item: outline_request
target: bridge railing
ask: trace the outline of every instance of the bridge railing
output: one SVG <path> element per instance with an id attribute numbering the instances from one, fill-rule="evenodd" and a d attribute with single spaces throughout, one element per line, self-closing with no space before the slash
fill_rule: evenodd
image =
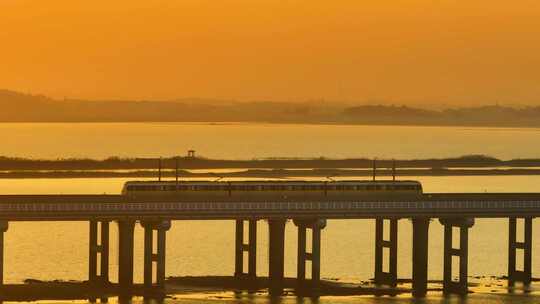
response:
<path id="1" fill-rule="evenodd" d="M 535 209 L 540 208 L 540 200 L 538 201 L 383 201 L 331 201 L 301 202 L 152 202 L 144 203 L 138 202 L 106 203 L 92 202 L 78 203 L 33 203 L 29 202 L 19 203 L 0 203 L 0 214 L 14 212 L 18 213 L 81 212 L 126 212 L 171 211 L 231 211 L 238 210 L 243 211 L 252 210 L 256 211 L 265 210 L 269 211 L 330 210 L 361 210 L 384 209 L 411 210 L 434 210 L 457 209 L 461 210 L 474 209 Z"/>

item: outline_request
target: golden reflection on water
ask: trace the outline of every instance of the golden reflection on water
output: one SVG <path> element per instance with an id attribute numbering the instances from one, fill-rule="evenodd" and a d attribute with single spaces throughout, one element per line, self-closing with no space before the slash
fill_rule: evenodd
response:
<path id="1" fill-rule="evenodd" d="M 5 258 L 5 278 L 8 283 L 20 282 L 26 278 L 76 280 L 86 280 L 88 245 L 87 235 L 88 224 L 84 222 L 12 222 L 6 235 Z M 167 253 L 167 276 L 206 275 L 231 275 L 234 271 L 234 224 L 230 221 L 176 221 L 168 234 Z M 373 226 L 373 220 L 330 220 L 322 236 L 322 277 L 356 282 L 371 278 L 373 274 Z M 499 276 L 506 274 L 507 221 L 502 219 L 478 219 L 470 234 L 469 275 L 474 276 Z M 449 177 L 407 177 L 422 181 L 426 192 L 534 192 L 539 190 L 540 176 L 453 176 Z M 123 184 L 127 179 L 120 178 L 100 179 L 3 179 L 0 188 L 0 194 L 44 194 L 119 193 Z M 411 226 L 408 220 L 401 220 L 399 225 L 398 270 L 399 277 L 406 278 L 411 277 Z M 435 219 L 430 226 L 429 263 L 430 279 L 440 279 L 442 275 L 442 226 Z M 286 276 L 294 276 L 296 269 L 296 229 L 291 223 L 286 226 Z M 321 303 L 350 303 L 359 301 L 363 303 L 411 303 L 411 298 L 340 297 L 319 299 Z M 203 299 L 184 297 L 168 299 L 166 303 L 200 303 L 229 302 L 268 303 L 268 298 L 244 299 L 206 297 L 202 294 Z M 515 298 L 505 295 L 498 295 L 485 298 L 481 295 L 472 295 L 466 303 L 536 303 L 528 297 Z M 136 231 L 135 274 L 138 283 L 142 278 L 142 230 L 138 227 Z M 112 225 L 111 241 L 112 247 L 110 268 L 112 280 L 116 280 L 116 226 Z M 258 251 L 258 263 L 259 275 L 267 275 L 267 253 L 264 249 Z M 262 220 L 259 224 L 258 248 L 267 248 L 267 227 Z M 533 259 L 533 275 L 540 275 L 540 262 L 535 255 Z M 451 303 L 435 295 L 422 303 Z M 540 238 L 533 238 L 533 248 L 540 248 Z M 535 220 L 533 231 L 540 231 L 540 225 Z M 296 299 L 286 299 L 282 303 L 296 303 Z"/>
<path id="2" fill-rule="evenodd" d="M 325 157 L 336 158 L 369 157 L 406 159 L 454 157 L 471 154 L 485 154 L 504 159 L 538 157 L 540 128 L 504 128 L 458 127 L 328 125 L 233 123 L 216 125 L 208 123 L 6 123 L 0 123 L 0 133 L 2 137 L 2 155 L 39 158 L 78 157 L 103 158 L 112 156 L 133 157 L 151 157 L 183 155 L 190 149 L 195 149 L 199 155 L 212 158 L 245 159 L 268 157 Z"/>

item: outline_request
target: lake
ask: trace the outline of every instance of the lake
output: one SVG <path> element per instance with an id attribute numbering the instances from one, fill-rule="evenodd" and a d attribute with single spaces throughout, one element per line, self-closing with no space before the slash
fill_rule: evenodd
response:
<path id="1" fill-rule="evenodd" d="M 190 149 L 196 150 L 199 155 L 211 158 L 244 159 L 271 157 L 323 157 L 335 158 L 368 157 L 409 159 L 439 157 L 452 157 L 470 154 L 485 154 L 504 159 L 540 157 L 540 128 L 508 128 L 381 126 L 335 125 L 252 124 L 232 123 L 227 124 L 143 123 L 80 123 L 76 124 L 56 123 L 0 123 L 1 155 L 40 158 L 82 157 L 101 158 L 112 156 L 135 157 L 151 157 L 183 155 Z"/>
<path id="2" fill-rule="evenodd" d="M 242 124 L 188 124 L 138 123 L 134 124 L 0 124 L 1 145 L 0 155 L 44 158 L 130 156 L 171 156 L 193 148 L 206 157 L 242 159 L 283 156 L 306 157 L 383 157 L 408 158 L 447 157 L 469 154 L 488 154 L 502 159 L 540 157 L 540 129 L 496 129 L 492 128 L 352 126 Z M 28 278 L 41 279 L 83 280 L 87 278 L 88 224 L 84 222 L 12 222 L 5 236 L 5 281 L 11 284 Z M 167 276 L 232 275 L 234 271 L 234 223 L 230 221 L 176 221 L 168 234 L 167 247 Z M 353 281 L 367 280 L 372 277 L 374 266 L 374 220 L 331 220 L 322 234 L 321 273 L 323 278 L 337 278 Z M 507 269 L 507 220 L 493 219 L 478 219 L 470 232 L 469 276 L 505 276 Z M 540 176 L 452 176 L 448 177 L 418 177 L 427 192 L 540 192 Z M 2 179 L 0 194 L 35 194 L 118 193 L 126 179 Z M 398 273 L 400 278 L 411 278 L 411 223 L 404 218 L 399 224 Z M 435 219 L 430 226 L 429 263 L 429 279 L 442 279 L 442 227 Z M 534 296 L 477 294 L 469 297 L 467 303 L 537 303 L 540 297 Z M 293 223 L 288 223 L 286 233 L 286 276 L 294 276 L 296 268 L 296 231 Z M 348 298 L 321 298 L 322 303 L 401 303 L 411 302 L 409 298 L 346 297 Z M 259 221 L 258 262 L 259 275 L 267 275 L 267 225 Z M 142 280 L 142 229 L 138 225 L 136 232 L 135 270 L 137 283 Z M 115 281 L 117 265 L 116 225 L 112 225 L 111 277 Z M 267 299 L 244 299 L 224 298 L 232 303 L 266 303 Z M 216 300 L 195 296 L 169 302 L 212 302 Z M 540 262 L 537 255 L 533 255 L 533 275 L 540 275 Z M 441 303 L 440 295 L 432 295 L 424 303 Z M 533 252 L 540 247 L 540 238 L 534 237 Z M 540 231 L 539 223 L 534 221 L 534 231 Z M 284 299 L 285 303 L 299 303 L 292 299 Z"/>

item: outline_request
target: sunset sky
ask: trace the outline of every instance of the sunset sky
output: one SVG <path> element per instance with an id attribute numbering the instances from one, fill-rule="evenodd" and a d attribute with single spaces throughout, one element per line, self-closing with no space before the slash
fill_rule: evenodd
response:
<path id="1" fill-rule="evenodd" d="M 540 2 L 528 0 L 517 1 L 349 0 L 324 1 L 246 0 L 113 0 L 76 1 L 72 0 L 0 0 L 0 88 L 30 93 L 41 93 L 57 98 L 69 97 L 95 99 L 169 99 L 192 97 L 247 100 L 260 99 L 287 101 L 302 101 L 316 99 L 365 102 L 378 101 L 423 105 L 494 104 L 540 104 Z"/>

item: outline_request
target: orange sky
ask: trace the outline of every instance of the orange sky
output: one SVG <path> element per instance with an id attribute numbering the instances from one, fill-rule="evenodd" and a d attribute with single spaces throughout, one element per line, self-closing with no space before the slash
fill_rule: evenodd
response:
<path id="1" fill-rule="evenodd" d="M 439 104 L 488 103 L 540 104 L 540 2 L 536 0 L 507 1 L 359 0 L 311 1 L 275 0 L 113 0 L 76 1 L 72 0 L 0 0 L 0 88 L 50 95 L 97 99 L 169 99 L 183 97 L 290 100 L 320 99 L 354 101 L 378 101 Z"/>

